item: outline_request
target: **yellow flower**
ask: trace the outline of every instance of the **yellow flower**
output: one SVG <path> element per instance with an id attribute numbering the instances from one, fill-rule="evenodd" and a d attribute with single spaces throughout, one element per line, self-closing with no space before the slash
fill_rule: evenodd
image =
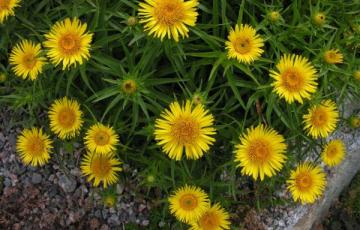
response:
<path id="1" fill-rule="evenodd" d="M 162 112 L 161 117 L 156 120 L 155 127 L 155 138 L 162 147 L 163 151 L 172 159 L 181 160 L 184 148 L 185 150 L 186 159 L 197 159 L 203 156 L 204 152 L 208 151 L 215 140 L 212 136 L 216 133 L 214 126 L 213 128 L 214 118 L 201 104 L 196 105 L 193 110 L 190 101 L 186 101 L 186 105 L 182 106 L 177 102 L 170 103 L 170 110 L 166 110 Z"/>
<path id="2" fill-rule="evenodd" d="M 190 186 L 186 185 L 180 188 L 175 191 L 175 193 L 168 198 L 170 211 L 178 220 L 186 223 L 190 223 L 199 220 L 202 215 L 207 211 L 210 206 L 208 196 L 202 189 L 195 186 Z"/>
<path id="3" fill-rule="evenodd" d="M 268 13 L 268 17 L 271 22 L 273 22 L 273 23 L 278 21 L 281 17 L 280 13 L 277 11 L 272 11 Z"/>
<path id="4" fill-rule="evenodd" d="M 133 94 L 137 91 L 138 87 L 138 86 L 135 80 L 129 79 L 125 80 L 124 80 L 121 85 L 121 88 L 124 93 L 128 95 L 132 95 Z"/>
<path id="5" fill-rule="evenodd" d="M 94 152 L 88 152 L 84 157 L 81 163 L 81 170 L 83 175 L 87 176 L 87 181 L 90 182 L 94 180 L 92 185 L 97 186 L 102 182 L 104 188 L 117 182 L 118 180 L 117 172 L 122 171 L 121 164 L 121 162 L 114 157 L 114 154 L 98 154 Z"/>
<path id="6" fill-rule="evenodd" d="M 252 176 L 256 181 L 258 177 L 262 180 L 264 179 L 265 175 L 271 177 L 277 173 L 275 172 L 281 170 L 285 161 L 286 157 L 284 154 L 288 145 L 284 144 L 285 140 L 283 136 L 279 134 L 274 129 L 267 127 L 262 126 L 264 125 L 260 125 L 255 128 L 252 127 L 247 129 L 245 134 L 240 138 L 240 144 L 236 145 L 235 155 L 235 162 L 239 162 L 237 167 L 242 167 L 241 174 Z"/>
<path id="7" fill-rule="evenodd" d="M 229 214 L 218 204 L 213 205 L 213 206 L 208 208 L 200 218 L 199 220 L 193 223 L 191 223 L 191 230 L 221 230 L 230 229 L 230 227 Z"/>
<path id="8" fill-rule="evenodd" d="M 19 153 L 21 159 L 25 165 L 40 166 L 44 165 L 48 162 L 50 158 L 50 153 L 52 148 L 52 142 L 47 134 L 43 133 L 42 129 L 35 128 L 30 129 L 24 129 L 20 135 L 17 139 L 17 150 Z"/>
<path id="9" fill-rule="evenodd" d="M 360 80 L 360 70 L 358 70 L 354 72 L 353 75 L 355 79 Z"/>
<path id="10" fill-rule="evenodd" d="M 342 140 L 338 139 L 337 139 L 330 141 L 325 147 L 321 155 L 323 162 L 330 167 L 335 166 L 341 163 L 345 156 L 345 146 Z"/>
<path id="11" fill-rule="evenodd" d="M 51 61 L 56 66 L 62 62 L 62 69 L 64 70 L 74 64 L 76 66 L 77 62 L 81 65 L 84 61 L 90 58 L 90 50 L 92 38 L 92 34 L 86 32 L 87 26 L 86 22 L 82 24 L 79 19 L 75 18 L 71 20 L 70 18 L 66 18 L 65 20 L 57 22 L 52 27 L 49 33 L 45 35 L 46 39 L 44 43 L 45 47 L 49 49 L 47 54 Z"/>
<path id="12" fill-rule="evenodd" d="M 326 62 L 330 64 L 343 63 L 343 56 L 338 49 L 333 49 L 325 51 L 324 56 L 325 63 Z"/>
<path id="13" fill-rule="evenodd" d="M 286 100 L 290 104 L 296 101 L 303 104 L 303 99 L 309 99 L 312 93 L 316 91 L 317 84 L 316 79 L 317 79 L 315 67 L 309 62 L 307 58 L 297 55 L 292 55 L 284 55 L 276 66 L 277 71 L 273 70 L 270 70 L 270 76 L 276 81 L 271 84 L 274 88 L 275 93 Z"/>
<path id="14" fill-rule="evenodd" d="M 326 17 L 324 13 L 319 12 L 313 15 L 313 21 L 317 26 L 321 26 L 325 24 L 326 20 Z"/>
<path id="15" fill-rule="evenodd" d="M 115 132 L 113 128 L 109 126 L 106 126 L 100 123 L 97 123 L 89 128 L 84 139 L 85 140 L 85 144 L 88 150 L 99 154 L 106 154 L 115 151 L 116 147 L 114 146 L 118 144 L 118 136 Z"/>
<path id="16" fill-rule="evenodd" d="M 303 204 L 306 203 L 314 203 L 316 199 L 318 199 L 322 194 L 326 185 L 326 175 L 320 167 L 307 162 L 306 162 L 299 165 L 296 169 L 291 171 L 290 177 L 287 181 L 287 187 L 290 191 L 294 200 L 299 201 Z"/>
<path id="17" fill-rule="evenodd" d="M 259 59 L 261 55 L 264 51 L 262 48 L 264 46 L 264 42 L 262 38 L 257 34 L 255 29 L 249 25 L 245 24 L 245 25 L 241 24 L 240 26 L 238 25 L 235 26 L 235 30 L 232 28 L 228 37 L 228 41 L 226 41 L 226 48 L 228 52 L 228 58 L 236 58 L 240 62 L 248 64 L 253 62 Z"/>
<path id="18" fill-rule="evenodd" d="M 190 0 L 186 1 L 182 0 L 144 0 L 146 1 L 139 4 L 139 17 L 141 18 L 140 23 L 145 24 L 144 28 L 147 33 L 163 40 L 166 35 L 169 39 L 172 38 L 177 42 L 179 41 L 179 35 L 183 38 L 188 36 L 189 31 L 188 26 L 195 26 L 196 20 L 198 15 L 197 11 L 198 0 Z"/>
<path id="19" fill-rule="evenodd" d="M 67 139 L 72 138 L 79 134 L 81 128 L 83 123 L 82 116 L 82 112 L 81 112 L 79 103 L 75 100 L 67 99 L 69 98 L 65 97 L 57 100 L 56 99 L 50 107 L 49 111 L 50 127 L 52 131 L 56 134 L 62 139 Z"/>
<path id="20" fill-rule="evenodd" d="M 308 111 L 308 113 L 303 116 L 305 126 L 304 128 L 308 134 L 315 138 L 321 137 L 325 138 L 332 132 L 335 130 L 338 120 L 339 115 L 336 104 L 330 100 L 323 100 L 320 104 L 312 106 Z"/>
<path id="21" fill-rule="evenodd" d="M 14 10 L 15 7 L 19 6 L 20 0 L 0 0 L 0 24 L 1 24 L 6 20 L 8 16 L 13 16 L 15 15 Z"/>
<path id="22" fill-rule="evenodd" d="M 6 81 L 7 79 L 7 75 L 4 73 L 0 73 L 0 83 L 2 83 Z"/>
<path id="23" fill-rule="evenodd" d="M 42 71 L 43 66 L 47 60 L 45 58 L 40 56 L 41 48 L 40 44 L 35 44 L 31 41 L 23 40 L 15 46 L 12 50 L 10 56 L 10 64 L 13 65 L 12 69 L 16 75 L 25 79 L 29 78 L 34 81 Z"/>

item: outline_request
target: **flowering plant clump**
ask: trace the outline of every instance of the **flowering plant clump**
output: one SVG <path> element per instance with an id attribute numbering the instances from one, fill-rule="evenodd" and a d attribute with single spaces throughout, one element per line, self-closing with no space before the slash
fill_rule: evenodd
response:
<path id="1" fill-rule="evenodd" d="M 157 229 L 157 222 L 166 219 L 174 229 L 239 229 L 243 217 L 236 212 L 239 205 L 254 207 L 268 207 L 282 203 L 311 204 L 321 199 L 329 179 L 323 167 L 338 167 L 346 157 L 346 144 L 340 139 L 326 140 L 340 125 L 344 99 L 360 99 L 359 48 L 360 36 L 359 11 L 353 10 L 357 2 L 347 1 L 277 1 L 272 5 L 257 1 L 199 0 L 80 1 L 76 2 L 44 1 L 0 0 L 0 72 L 1 104 L 25 111 L 22 133 L 17 137 L 18 159 L 25 165 L 41 167 L 45 164 L 59 163 L 58 149 L 65 148 L 73 152 L 75 147 L 81 145 L 82 153 L 78 166 L 91 187 L 100 187 L 105 205 L 111 207 L 116 206 L 117 198 L 111 191 L 128 176 L 123 168 L 125 164 L 137 169 L 145 181 L 139 185 L 148 188 L 147 198 L 155 203 L 149 229 Z M 275 196 L 275 191 L 285 187 L 289 196 Z M 359 127 L 355 115 L 346 124 Z M 309 156 L 317 148 L 318 157 Z"/>

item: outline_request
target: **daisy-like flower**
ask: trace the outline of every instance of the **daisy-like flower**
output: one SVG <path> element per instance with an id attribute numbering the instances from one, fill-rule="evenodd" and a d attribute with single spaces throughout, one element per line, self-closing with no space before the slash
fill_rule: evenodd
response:
<path id="1" fill-rule="evenodd" d="M 325 138 L 332 132 L 335 130 L 337 123 L 339 119 L 339 115 L 336 104 L 330 100 L 323 100 L 320 104 L 312 106 L 308 111 L 308 113 L 303 116 L 305 126 L 304 127 L 308 134 L 315 138 L 321 137 Z"/>
<path id="2" fill-rule="evenodd" d="M 76 65 L 78 63 L 81 65 L 84 61 L 90 59 L 90 50 L 92 38 L 92 34 L 86 32 L 87 27 L 87 23 L 81 23 L 79 19 L 75 18 L 71 20 L 70 18 L 66 18 L 65 20 L 57 22 L 52 27 L 49 33 L 45 35 L 46 39 L 44 43 L 45 47 L 48 48 L 47 54 L 53 64 L 57 66 L 62 62 L 62 69 L 64 70 L 72 65 Z"/>
<path id="3" fill-rule="evenodd" d="M 200 219 L 203 214 L 207 211 L 210 206 L 208 196 L 202 189 L 195 186 L 190 186 L 186 185 L 178 189 L 168 199 L 170 206 L 169 206 L 171 214 L 172 214 L 180 221 L 187 223 L 191 223 L 196 221 Z"/>
<path id="4" fill-rule="evenodd" d="M 316 166 L 308 162 L 306 162 L 299 165 L 296 169 L 291 171 L 290 177 L 287 181 L 287 187 L 291 193 L 294 200 L 299 201 L 303 204 L 306 203 L 314 203 L 316 199 L 318 199 L 323 193 L 324 189 L 326 185 L 326 176 L 322 169 L 318 166 Z"/>
<path id="5" fill-rule="evenodd" d="M 332 49 L 324 52 L 324 57 L 323 55 L 325 62 L 331 64 L 343 63 L 343 56 L 341 52 L 337 49 Z"/>
<path id="6" fill-rule="evenodd" d="M 332 167 L 337 165 L 341 163 L 345 156 L 345 151 L 346 153 L 345 146 L 345 145 L 343 141 L 339 139 L 335 139 L 335 140 L 330 141 L 325 147 L 321 155 L 321 157 L 324 163 L 329 166 Z"/>
<path id="7" fill-rule="evenodd" d="M 239 162 L 238 163 L 237 167 L 242 167 L 241 171 L 243 175 L 247 175 L 252 176 L 256 181 L 258 177 L 262 181 L 265 176 L 271 177 L 276 174 L 276 172 L 281 170 L 286 159 L 285 153 L 287 146 L 285 143 L 285 138 L 273 129 L 262 125 L 260 125 L 255 128 L 252 127 L 247 129 L 245 134 L 240 138 L 240 143 L 234 147 L 236 148 L 235 152 L 235 162 Z"/>
<path id="8" fill-rule="evenodd" d="M 15 15 L 14 8 L 18 6 L 19 6 L 20 0 L 0 0 L 0 24 L 1 24 L 6 20 L 8 16 L 13 16 Z"/>
<path id="9" fill-rule="evenodd" d="M 316 13 L 314 14 L 312 19 L 315 25 L 319 26 L 323 26 L 325 24 L 326 20 L 326 15 L 323 13 L 321 12 Z"/>
<path id="10" fill-rule="evenodd" d="M 163 40 L 166 35 L 169 39 L 172 38 L 177 42 L 179 41 L 179 35 L 183 38 L 188 36 L 189 31 L 188 26 L 195 26 L 196 20 L 198 15 L 197 10 L 198 0 L 186 0 L 188 1 L 180 0 L 146 0 L 139 4 L 139 11 L 140 23 L 144 23 L 144 28 L 147 33 Z"/>
<path id="11" fill-rule="evenodd" d="M 121 88 L 122 92 L 123 92 L 127 95 L 132 95 L 137 91 L 138 87 L 138 85 L 136 81 L 132 79 L 126 79 L 128 80 L 124 80 L 121 84 Z"/>
<path id="12" fill-rule="evenodd" d="M 358 80 L 360 80 L 360 70 L 358 70 L 353 73 L 353 77 Z"/>
<path id="13" fill-rule="evenodd" d="M 23 40 L 17 44 L 12 50 L 10 56 L 10 64 L 13 65 L 12 69 L 18 77 L 25 79 L 29 78 L 29 79 L 33 80 L 37 79 L 38 75 L 42 72 L 43 65 L 46 63 L 46 59 L 41 56 L 41 48 L 40 44 L 36 44 L 31 41 Z"/>
<path id="14" fill-rule="evenodd" d="M 16 147 L 22 161 L 25 165 L 40 166 L 46 164 L 49 160 L 52 147 L 52 141 L 48 138 L 50 137 L 41 130 L 43 129 L 33 128 L 31 129 L 24 129 L 20 135 L 17 139 L 17 145 Z"/>
<path id="15" fill-rule="evenodd" d="M 72 138 L 79 134 L 81 128 L 83 123 L 82 116 L 82 112 L 81 112 L 79 103 L 75 100 L 67 99 L 69 98 L 65 97 L 57 100 L 56 99 L 50 107 L 49 111 L 50 127 L 52 131 L 56 134 L 62 139 L 67 139 Z"/>
<path id="16" fill-rule="evenodd" d="M 86 134 L 85 139 L 84 137 L 86 147 L 90 152 L 94 152 L 100 154 L 106 154 L 115 151 L 116 147 L 115 147 L 118 143 L 119 142 L 118 137 L 113 128 L 109 126 L 106 126 L 100 123 L 97 123 L 90 127 Z"/>
<path id="17" fill-rule="evenodd" d="M 261 48 L 264 46 L 264 42 L 262 38 L 257 34 L 255 29 L 249 25 L 245 24 L 245 25 L 241 24 L 240 26 L 238 25 L 235 26 L 235 29 L 231 29 L 230 33 L 228 37 L 228 41 L 226 41 L 226 47 L 228 54 L 228 58 L 236 58 L 240 62 L 244 63 L 249 64 L 260 58 L 261 54 L 265 51 Z"/>
<path id="18" fill-rule="evenodd" d="M 117 172 L 122 171 L 122 168 L 120 167 L 121 163 L 118 159 L 115 158 L 114 154 L 108 153 L 110 154 L 98 154 L 94 152 L 88 152 L 84 157 L 81 163 L 81 170 L 83 175 L 87 176 L 87 181 L 90 182 L 94 180 L 92 185 L 97 186 L 102 182 L 103 187 L 106 188 L 111 185 L 117 182 L 118 180 Z"/>
<path id="19" fill-rule="evenodd" d="M 191 230 L 223 230 L 230 229 L 230 223 L 229 219 L 230 217 L 228 213 L 218 204 L 215 204 L 207 209 L 203 214 L 197 222 L 191 223 Z"/>
<path id="20" fill-rule="evenodd" d="M 303 104 L 303 99 L 309 99 L 312 93 L 316 91 L 317 84 L 316 79 L 317 79 L 315 67 L 309 62 L 307 58 L 297 55 L 284 55 L 276 66 L 276 70 L 270 70 L 270 76 L 275 80 L 272 85 L 276 94 L 283 98 L 289 103 L 293 103 L 295 100 Z"/>
<path id="21" fill-rule="evenodd" d="M 155 125 L 155 138 L 162 147 L 163 151 L 172 159 L 181 160 L 185 148 L 185 154 L 187 159 L 197 159 L 203 156 L 204 153 L 208 151 L 215 140 L 212 136 L 216 133 L 214 126 L 213 128 L 214 119 L 207 109 L 201 104 L 196 105 L 194 109 L 190 101 L 186 101 L 186 105 L 182 106 L 177 102 L 170 103 L 170 110 L 166 110 L 162 112 L 161 117 L 156 120 Z"/>

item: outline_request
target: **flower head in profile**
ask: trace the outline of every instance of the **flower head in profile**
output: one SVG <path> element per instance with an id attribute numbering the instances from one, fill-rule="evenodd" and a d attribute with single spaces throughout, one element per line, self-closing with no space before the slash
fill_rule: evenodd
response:
<path id="1" fill-rule="evenodd" d="M 318 12 L 314 14 L 312 18 L 313 21 L 315 25 L 319 26 L 319 27 L 323 26 L 326 22 L 326 16 L 325 14 L 321 12 Z"/>
<path id="2" fill-rule="evenodd" d="M 230 219 L 229 213 L 222 208 L 219 204 L 215 204 L 208 208 L 201 216 L 198 220 L 192 223 L 191 222 L 191 226 L 190 230 L 225 230 L 230 229 L 230 223 L 229 219 Z"/>
<path id="3" fill-rule="evenodd" d="M 343 141 L 339 139 L 336 139 L 331 141 L 324 147 L 321 157 L 322 159 L 325 164 L 331 167 L 335 166 L 341 163 L 343 160 L 345 156 L 346 148 L 345 150 L 345 145 Z"/>
<path id="4" fill-rule="evenodd" d="M 21 0 L 0 0 L 0 24 L 4 23 L 8 16 L 13 16 L 15 15 L 14 8 L 19 6 Z"/>
<path id="5" fill-rule="evenodd" d="M 326 63 L 331 64 L 343 63 L 343 54 L 337 49 L 331 49 L 324 52 L 324 56 L 323 56 Z"/>
<path id="6" fill-rule="evenodd" d="M 239 162 L 238 163 L 237 167 L 242 167 L 241 171 L 243 175 L 247 175 L 252 176 L 256 181 L 259 177 L 262 181 L 265 176 L 271 177 L 276 174 L 276 172 L 281 170 L 286 159 L 285 153 L 287 146 L 285 143 L 285 138 L 273 129 L 262 125 L 258 125 L 260 126 L 250 128 L 246 130 L 246 134 L 240 137 L 240 143 L 235 146 L 235 162 Z"/>
<path id="7" fill-rule="evenodd" d="M 79 103 L 75 100 L 69 99 L 65 96 L 64 98 L 55 100 L 51 106 L 50 105 L 49 114 L 50 126 L 51 130 L 55 133 L 62 139 L 67 139 L 75 137 L 79 133 L 83 123 L 82 116 L 82 112 L 81 112 Z"/>
<path id="8" fill-rule="evenodd" d="M 87 23 L 81 23 L 79 19 L 75 18 L 71 19 L 67 17 L 65 20 L 56 22 L 51 28 L 49 33 L 45 35 L 46 39 L 44 46 L 48 49 L 47 54 L 53 64 L 57 66 L 62 62 L 62 69 L 64 70 L 72 65 L 76 65 L 78 62 L 81 66 L 86 59 L 87 61 L 90 57 L 90 50 L 92 38 L 92 34 L 86 32 L 87 27 Z"/>
<path id="9" fill-rule="evenodd" d="M 186 185 L 176 190 L 168 199 L 170 211 L 178 220 L 187 223 L 191 223 L 196 221 L 207 211 L 210 206 L 208 196 L 202 189 L 195 186 L 190 186 Z"/>
<path id="10" fill-rule="evenodd" d="M 305 125 L 304 128 L 308 134 L 315 138 L 321 137 L 325 138 L 336 129 L 337 123 L 339 119 L 339 113 L 336 105 L 333 101 L 329 100 L 324 100 L 319 104 L 315 105 L 308 109 L 308 113 L 303 116 L 303 121 Z"/>
<path id="11" fill-rule="evenodd" d="M 299 165 L 296 169 L 291 171 L 290 177 L 287 181 L 287 187 L 291 193 L 294 200 L 299 201 L 304 204 L 305 203 L 314 203 L 316 199 L 318 199 L 323 193 L 324 189 L 326 185 L 326 175 L 320 167 L 308 162 L 306 162 Z"/>
<path id="12" fill-rule="evenodd" d="M 102 183 L 103 187 L 106 188 L 110 185 L 114 184 L 118 181 L 118 177 L 117 172 L 123 171 L 121 167 L 120 168 L 121 162 L 112 154 L 100 154 L 93 152 L 88 152 L 82 160 L 80 167 L 83 174 L 87 177 L 87 181 L 91 182 L 92 180 L 94 186 L 99 186 L 100 183 Z"/>
<path id="13" fill-rule="evenodd" d="M 30 129 L 24 129 L 18 137 L 17 139 L 17 143 L 16 147 L 22 161 L 25 165 L 40 166 L 46 164 L 49 160 L 52 147 L 52 142 L 47 134 L 45 134 L 41 129 L 35 128 Z"/>
<path id="14" fill-rule="evenodd" d="M 274 92 L 291 104 L 295 101 L 302 103 L 304 99 L 309 99 L 312 93 L 316 91 L 317 84 L 316 80 L 317 78 L 316 71 L 313 65 L 309 62 L 307 58 L 297 55 L 286 55 L 282 56 L 279 62 L 276 66 L 276 70 L 270 70 L 270 75 L 275 81 L 271 84 L 274 88 Z"/>
<path id="15" fill-rule="evenodd" d="M 97 123 L 90 127 L 86 133 L 86 135 L 84 139 L 86 147 L 90 152 L 94 152 L 100 154 L 107 154 L 112 152 L 115 151 L 117 143 L 119 142 L 118 137 L 113 128 L 109 126 L 106 126 L 100 123 Z"/>
<path id="16" fill-rule="evenodd" d="M 201 104 L 196 105 L 194 108 L 190 101 L 186 101 L 185 105 L 181 105 L 177 102 L 170 103 L 170 110 L 166 109 L 162 112 L 161 117 L 156 120 L 155 125 L 155 139 L 162 148 L 165 153 L 172 159 L 181 160 L 184 150 L 187 159 L 197 159 L 203 156 L 204 153 L 208 151 L 215 141 L 216 140 L 212 137 L 216 132 L 214 127 L 214 119 L 207 109 Z"/>
<path id="17" fill-rule="evenodd" d="M 11 65 L 13 65 L 12 69 L 18 77 L 25 79 L 29 78 L 29 79 L 33 80 L 37 79 L 38 75 L 42 72 L 43 66 L 46 62 L 45 58 L 41 56 L 41 48 L 40 44 L 36 44 L 31 41 L 27 40 L 22 40 L 12 49 L 9 60 Z"/>
<path id="18" fill-rule="evenodd" d="M 139 4 L 139 13 L 140 23 L 144 24 L 144 29 L 148 34 L 161 39 L 162 41 L 165 37 L 172 38 L 178 43 L 180 36 L 183 38 L 188 37 L 189 26 L 195 26 L 198 14 L 197 12 L 198 0 L 145 0 Z"/>
<path id="19" fill-rule="evenodd" d="M 247 64 L 249 64 L 259 59 L 261 55 L 264 51 L 262 48 L 264 45 L 264 40 L 257 34 L 255 29 L 249 25 L 245 24 L 246 25 L 240 24 L 242 25 L 236 25 L 234 30 L 232 28 L 228 37 L 228 41 L 226 41 L 226 47 L 228 54 L 227 53 L 228 58 L 236 58 L 240 62 Z"/>

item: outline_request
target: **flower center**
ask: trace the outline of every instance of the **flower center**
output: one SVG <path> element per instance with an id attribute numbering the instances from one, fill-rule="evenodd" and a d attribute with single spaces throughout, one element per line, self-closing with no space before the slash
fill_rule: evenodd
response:
<path id="1" fill-rule="evenodd" d="M 171 132 L 172 136 L 177 140 L 177 142 L 183 145 L 190 144 L 194 142 L 198 137 L 200 134 L 200 128 L 198 122 L 197 122 L 190 118 L 180 118 L 173 124 Z"/>
<path id="2" fill-rule="evenodd" d="M 252 47 L 251 39 L 247 38 L 240 37 L 235 40 L 234 45 L 235 51 L 240 54 L 245 54 L 249 53 Z"/>
<path id="3" fill-rule="evenodd" d="M 218 216 L 212 213 L 207 212 L 207 213 L 204 214 L 199 221 L 199 225 L 200 225 L 202 229 L 210 230 L 214 230 L 218 228 L 219 226 L 219 220 Z"/>
<path id="4" fill-rule="evenodd" d="M 313 183 L 313 181 L 311 177 L 308 173 L 304 172 L 300 174 L 299 174 L 296 179 L 296 184 L 299 189 L 299 190 L 304 191 L 308 190 L 312 185 Z"/>
<path id="5" fill-rule="evenodd" d="M 137 89 L 137 87 L 135 81 L 132 80 L 128 80 L 124 82 L 122 88 L 123 86 L 123 91 L 129 94 L 130 94 L 134 93 Z"/>
<path id="6" fill-rule="evenodd" d="M 109 174 L 110 170 L 111 170 L 111 166 L 109 160 L 104 156 L 100 155 L 97 157 L 93 158 L 93 160 L 91 166 L 92 171 L 95 176 L 102 178 Z"/>
<path id="7" fill-rule="evenodd" d="M 33 69 L 33 68 L 36 64 L 37 61 L 35 55 L 31 53 L 29 54 L 24 55 L 22 60 L 24 65 L 27 69 Z"/>
<path id="8" fill-rule="evenodd" d="M 316 127 L 323 127 L 328 121 L 328 117 L 326 112 L 321 108 L 318 108 L 314 110 L 312 115 L 311 118 L 311 123 Z"/>
<path id="9" fill-rule="evenodd" d="M 71 128 L 73 125 L 76 119 L 75 112 L 72 110 L 68 108 L 65 108 L 61 110 L 58 115 L 58 122 L 65 128 Z"/>
<path id="10" fill-rule="evenodd" d="M 157 21 L 161 24 L 169 26 L 175 25 L 177 23 L 183 20 L 185 16 L 184 14 L 184 10 L 181 2 L 177 0 L 173 1 L 161 1 L 155 8 L 154 14 L 157 19 Z"/>
<path id="11" fill-rule="evenodd" d="M 94 140 L 97 145 L 103 146 L 109 144 L 110 139 L 110 135 L 106 132 L 102 131 L 98 131 L 95 135 Z"/>
<path id="12" fill-rule="evenodd" d="M 334 145 L 330 145 L 328 148 L 326 153 L 327 157 L 332 158 L 336 156 L 338 152 L 338 150 L 336 146 Z"/>
<path id="13" fill-rule="evenodd" d="M 71 34 L 66 34 L 61 37 L 59 41 L 59 44 L 63 52 L 68 55 L 73 54 L 79 51 L 80 47 L 80 40 L 79 36 Z"/>
<path id="14" fill-rule="evenodd" d="M 268 142 L 264 140 L 255 140 L 254 142 L 250 144 L 249 151 L 249 155 L 251 160 L 254 162 L 262 164 L 267 161 L 268 158 L 270 154 L 270 146 Z"/>
<path id="15" fill-rule="evenodd" d="M 184 194 L 180 199 L 180 207 L 185 210 L 188 211 L 194 210 L 198 205 L 198 201 L 197 197 L 192 194 Z"/>
<path id="16" fill-rule="evenodd" d="M 302 88 L 304 84 L 304 80 L 301 75 L 297 70 L 293 69 L 287 69 L 282 75 L 282 81 L 284 86 L 288 91 L 293 92 L 297 92 Z"/>
<path id="17" fill-rule="evenodd" d="M 28 150 L 31 154 L 31 155 L 36 156 L 40 156 L 43 152 L 45 147 L 43 141 L 37 136 L 35 136 L 30 139 L 27 146 Z"/>
<path id="18" fill-rule="evenodd" d="M 0 0 L 0 10 L 4 10 L 9 9 L 10 1 L 11 0 Z"/>

